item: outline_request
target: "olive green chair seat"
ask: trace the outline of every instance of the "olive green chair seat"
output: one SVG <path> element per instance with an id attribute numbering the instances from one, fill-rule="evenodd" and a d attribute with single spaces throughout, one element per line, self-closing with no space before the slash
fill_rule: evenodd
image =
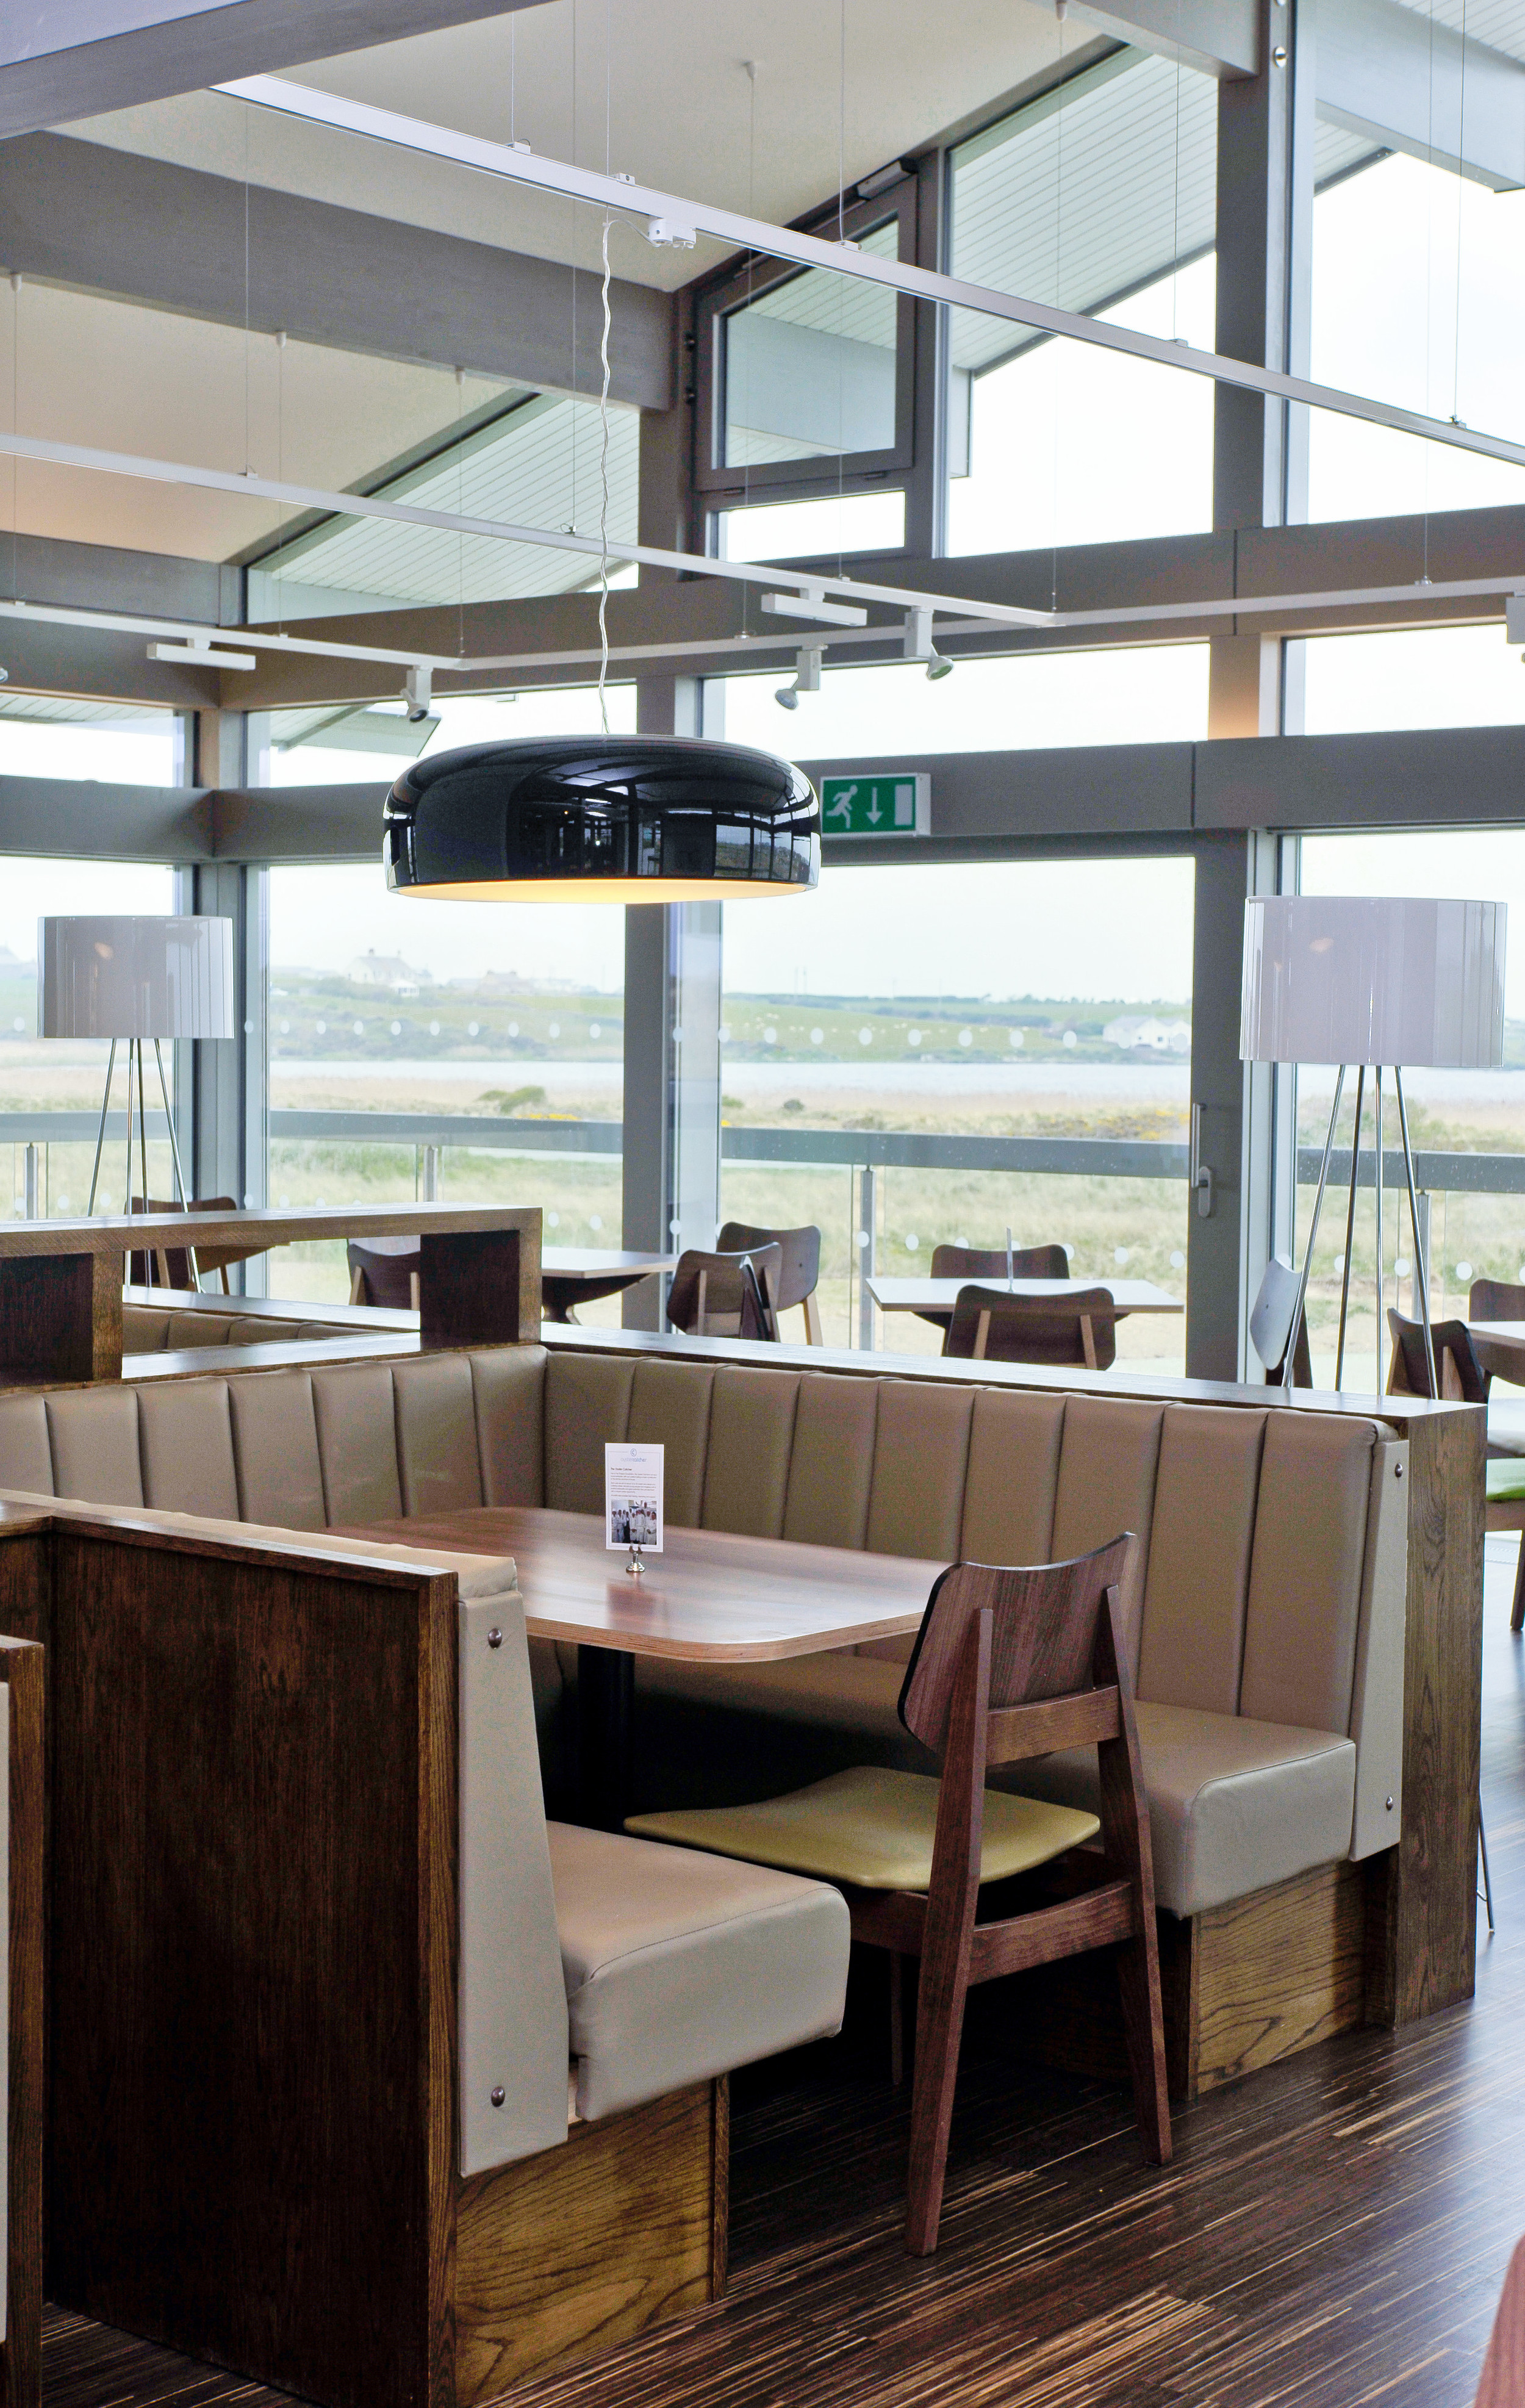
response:
<path id="1" fill-rule="evenodd" d="M 856 1767 L 777 1798 L 740 1807 L 651 1813 L 630 1817 L 624 1828 L 633 1835 L 731 1856 L 861 1888 L 925 1893 L 930 1886 L 940 1783 L 928 1775 L 878 1767 Z M 1026 1872 L 1094 1838 L 1102 1828 L 1094 1813 L 989 1788 L 985 1791 L 980 1884 Z"/>

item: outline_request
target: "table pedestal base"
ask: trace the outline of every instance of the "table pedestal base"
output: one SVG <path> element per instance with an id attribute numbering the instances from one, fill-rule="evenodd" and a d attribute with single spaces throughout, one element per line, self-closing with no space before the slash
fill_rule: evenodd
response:
<path id="1" fill-rule="evenodd" d="M 591 1828 L 620 1831 L 632 1804 L 634 1657 L 629 1652 L 587 1644 L 578 1645 L 578 1771 L 581 1820 Z"/>

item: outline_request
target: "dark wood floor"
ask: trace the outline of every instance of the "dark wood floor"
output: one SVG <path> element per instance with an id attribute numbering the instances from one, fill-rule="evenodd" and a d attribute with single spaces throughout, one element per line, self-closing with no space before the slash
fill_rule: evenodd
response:
<path id="1" fill-rule="evenodd" d="M 990 2000 L 965 2048 L 941 2248 L 933 2261 L 907 2261 L 900 2239 L 905 2108 L 877 2065 L 878 2021 L 864 2000 L 859 2038 L 737 2082 L 734 2123 L 732 2285 L 724 2300 L 694 2319 L 516 2393 L 516 2408 L 1467 2408 L 1510 2249 L 1525 2229 L 1525 1648 L 1506 1629 L 1515 1542 L 1489 1540 L 1484 1723 L 1485 1799 L 1500 1931 L 1482 1944 L 1476 2001 L 1403 2033 L 1350 2035 L 1178 2114 L 1174 2166 L 1142 2169 L 1125 2097 L 1062 2076 L 1023 2071 Z M 210 2408 L 278 2397 L 58 2313 L 45 2335 L 45 2382 L 57 2408 Z"/>

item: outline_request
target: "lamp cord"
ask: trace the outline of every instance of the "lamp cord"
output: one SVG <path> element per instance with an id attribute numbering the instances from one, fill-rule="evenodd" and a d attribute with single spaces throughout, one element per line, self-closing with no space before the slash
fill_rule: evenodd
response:
<path id="1" fill-rule="evenodd" d="M 608 402 L 610 383 L 609 344 L 611 329 L 609 238 L 611 219 L 606 210 L 602 234 L 602 297 L 600 422 L 601 425 L 600 470 L 600 596 L 598 619 L 600 646 L 598 697 L 603 735 L 607 737 L 609 730 L 606 692 L 609 648 L 606 617 L 608 595 L 607 523 L 609 501 L 608 456 Z"/>

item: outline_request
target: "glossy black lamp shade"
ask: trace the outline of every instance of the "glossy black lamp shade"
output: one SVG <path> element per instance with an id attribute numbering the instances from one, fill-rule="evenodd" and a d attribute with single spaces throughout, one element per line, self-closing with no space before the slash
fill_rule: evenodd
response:
<path id="1" fill-rule="evenodd" d="M 441 899 L 654 903 L 798 895 L 819 883 L 820 823 L 818 796 L 803 771 L 777 757 L 745 747 L 705 740 L 620 736 L 497 742 L 458 749 L 411 763 L 396 780 L 384 811 L 383 858 L 389 888 Z"/>

